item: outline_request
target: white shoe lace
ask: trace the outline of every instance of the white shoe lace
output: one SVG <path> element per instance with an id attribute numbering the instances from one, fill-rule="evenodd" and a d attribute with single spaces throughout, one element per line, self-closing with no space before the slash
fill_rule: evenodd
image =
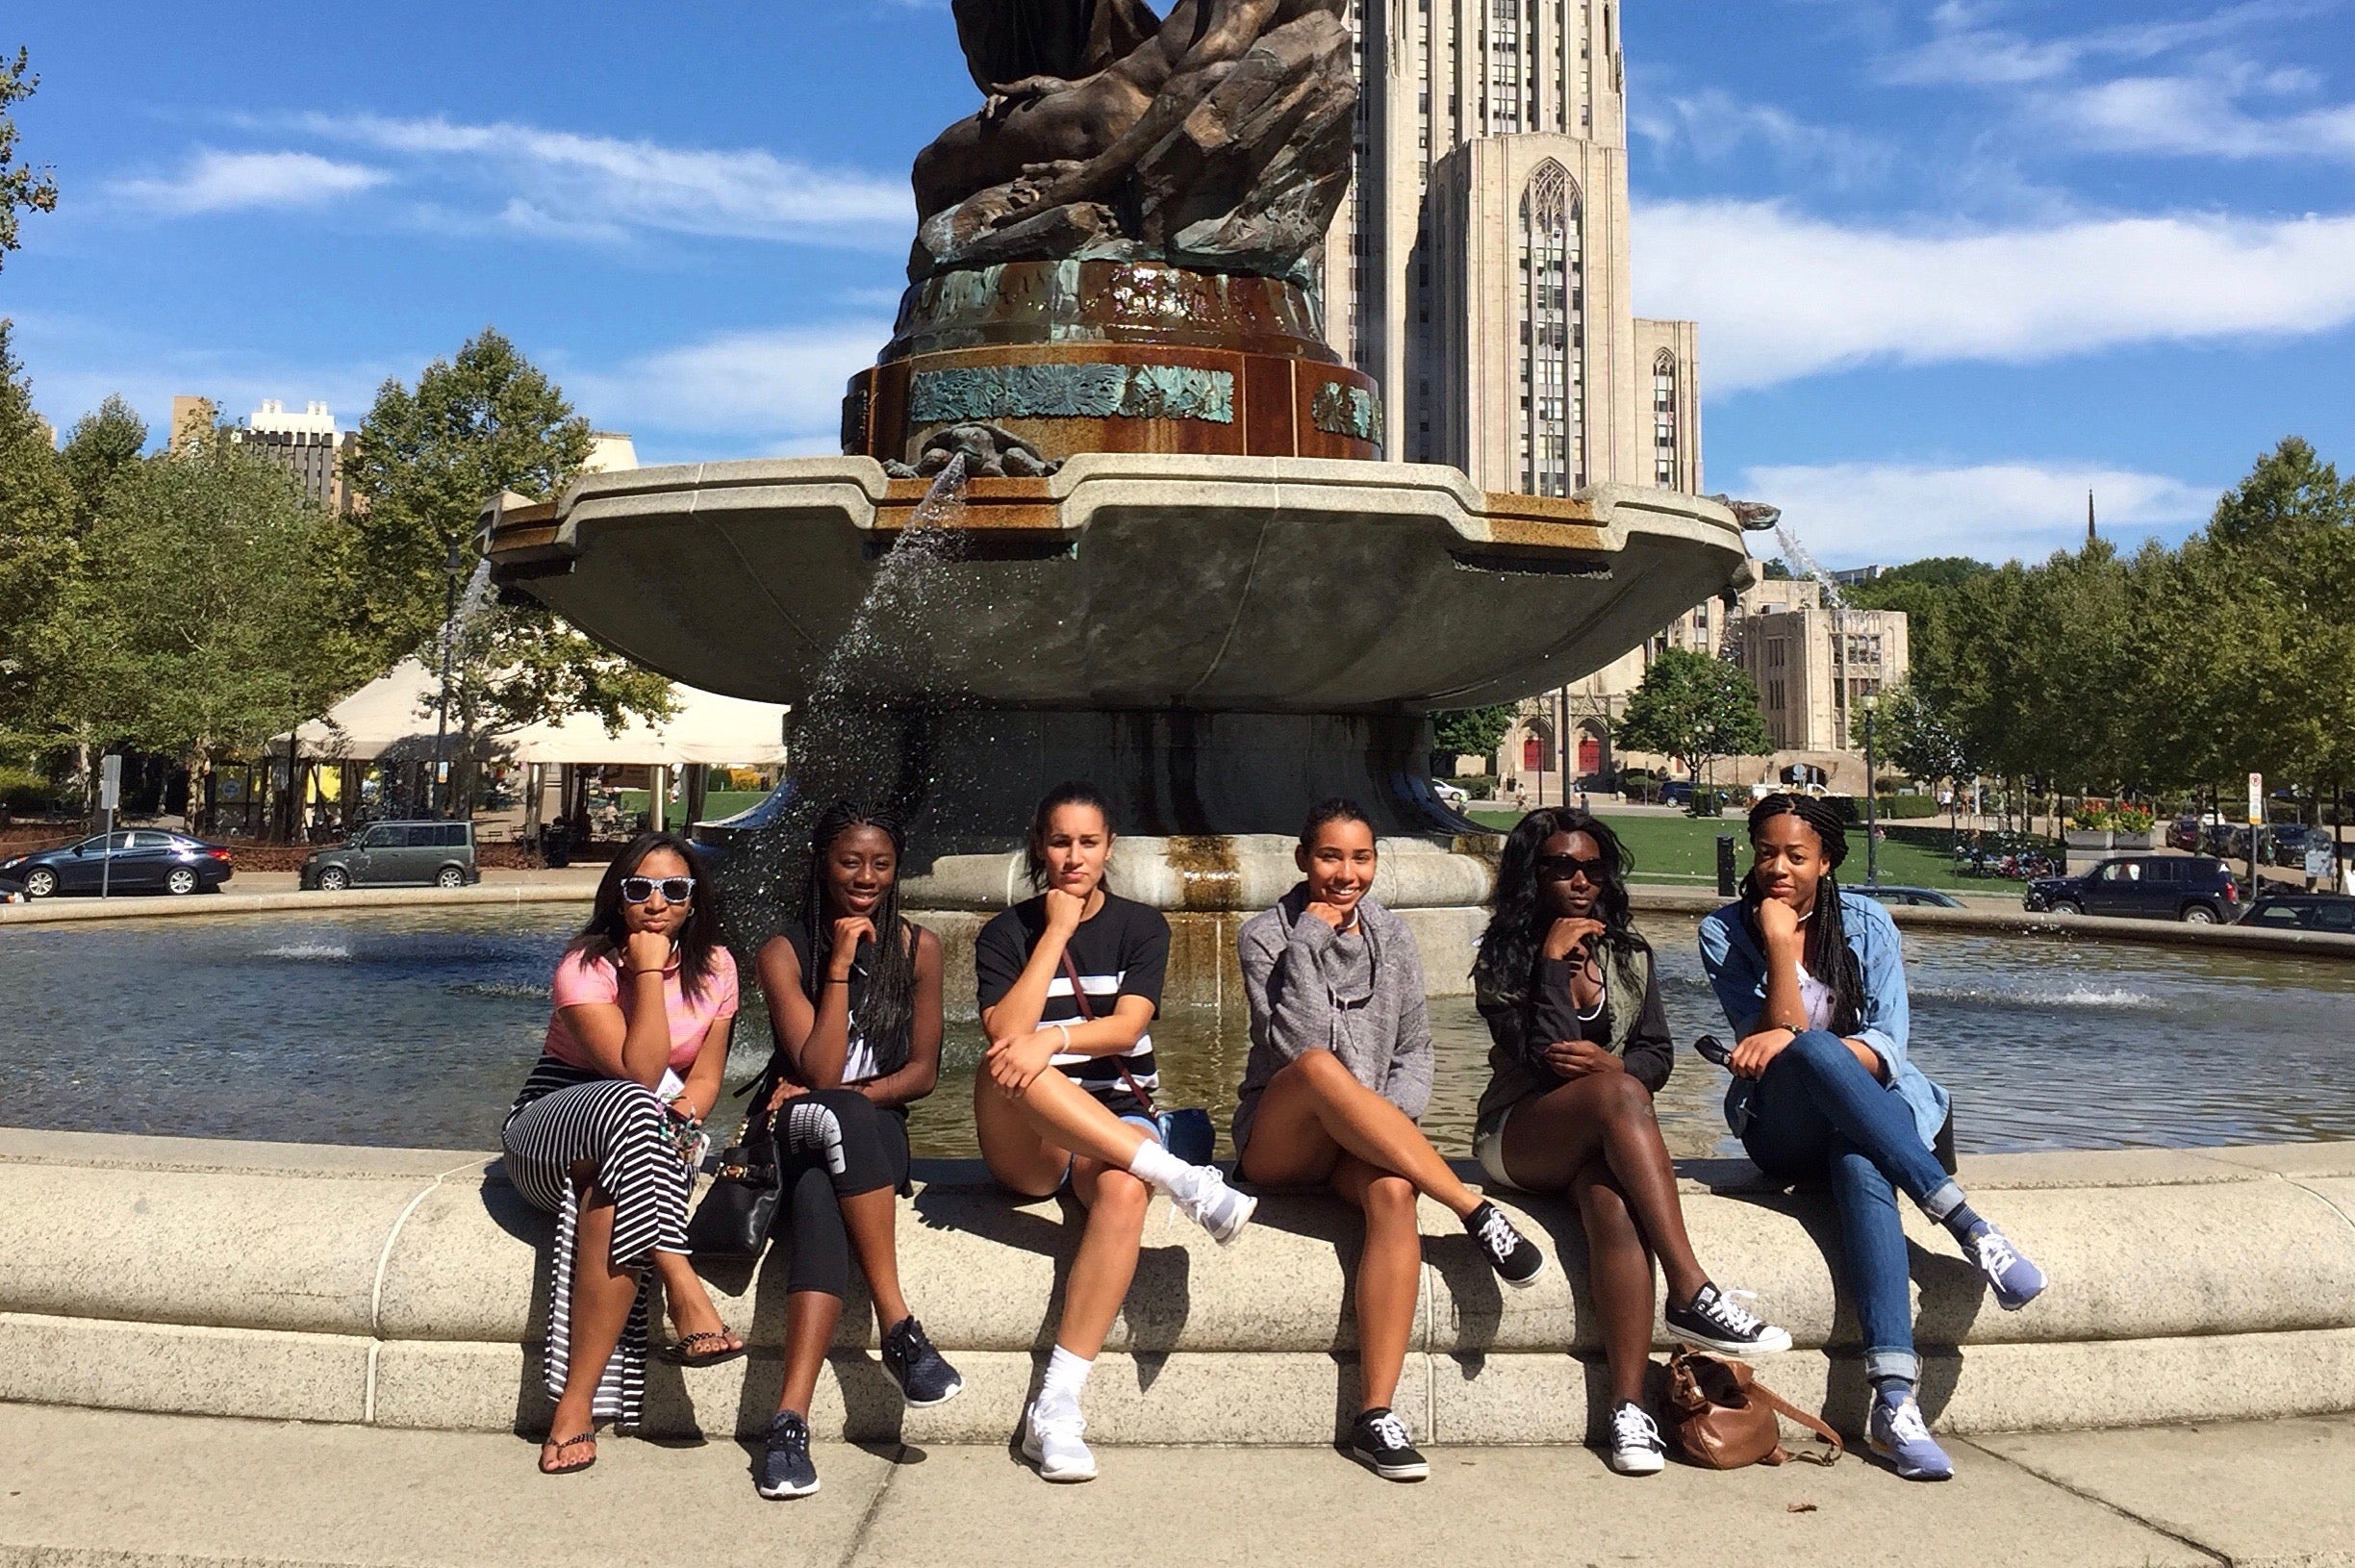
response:
<path id="1" fill-rule="evenodd" d="M 2018 1254 L 2000 1231 L 1990 1228 L 1981 1232 L 1975 1239 L 1975 1246 L 1981 1270 L 1991 1276 L 1999 1276 L 2013 1266 L 2018 1260 Z"/>
<path id="2" fill-rule="evenodd" d="M 1403 1423 L 1392 1413 L 1385 1411 L 1370 1418 L 1367 1424 L 1368 1429 L 1385 1448 L 1394 1450 L 1412 1448 L 1411 1439 Z"/>
<path id="3" fill-rule="evenodd" d="M 1523 1239 L 1501 1209 L 1492 1208 L 1481 1227 L 1481 1240 L 1495 1259 L 1501 1262 L 1510 1257 Z"/>
<path id="4" fill-rule="evenodd" d="M 1737 1337 L 1754 1337 L 1764 1328 L 1763 1321 L 1738 1303 L 1757 1300 L 1756 1293 L 1744 1290 L 1727 1290 L 1721 1289 L 1705 1312 Z"/>
<path id="5" fill-rule="evenodd" d="M 1639 1406 L 1631 1403 L 1619 1406 L 1613 1416 L 1613 1440 L 1615 1448 L 1622 1451 L 1633 1449 L 1661 1449 L 1663 1445 L 1659 1429 L 1651 1416 Z"/>
<path id="6" fill-rule="evenodd" d="M 1892 1406 L 1888 1406 L 1890 1431 L 1899 1444 L 1932 1441 L 1931 1434 L 1916 1402 L 1910 1398 Z"/>

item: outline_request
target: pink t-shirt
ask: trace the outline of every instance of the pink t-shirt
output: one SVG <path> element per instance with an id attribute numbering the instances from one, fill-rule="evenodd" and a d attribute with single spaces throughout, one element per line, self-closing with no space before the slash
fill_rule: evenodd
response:
<path id="1" fill-rule="evenodd" d="M 671 1042 L 668 1066 L 682 1075 L 691 1067 L 713 1022 L 735 1016 L 739 1007 L 737 971 L 728 949 L 716 947 L 700 997 L 684 997 L 675 957 L 664 975 L 663 994 Z M 563 1015 L 566 1007 L 595 1003 L 620 1005 L 626 1023 L 631 1013 L 635 988 L 625 991 L 614 957 L 592 960 L 583 952 L 571 952 L 559 965 L 552 982 L 553 1008 L 544 1042 L 545 1052 L 574 1066 L 595 1070 L 596 1065 Z"/>

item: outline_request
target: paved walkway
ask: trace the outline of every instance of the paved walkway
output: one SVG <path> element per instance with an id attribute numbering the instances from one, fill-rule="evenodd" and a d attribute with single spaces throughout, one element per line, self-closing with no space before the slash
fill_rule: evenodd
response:
<path id="1" fill-rule="evenodd" d="M 534 1445 L 510 1437 L 258 1423 L 0 1404 L 0 1568 L 247 1568 L 374 1564 L 661 1568 L 744 1561 L 801 1564 L 1021 1564 L 1025 1568 L 1212 1568 L 1221 1564 L 1545 1564 L 1901 1565 L 1912 1568 L 1977 1568 L 1981 1565 L 2355 1565 L 2355 1417 L 1955 1442 L 1959 1479 L 1939 1487 L 1900 1482 L 1868 1459 L 1718 1474 L 1676 1466 L 1656 1479 L 1616 1479 L 1583 1450 L 1505 1449 L 1439 1451 L 1429 1483 L 1386 1485 L 1322 1449 L 1133 1449 L 1102 1451 L 1102 1479 L 1079 1488 L 1043 1485 L 1005 1449 L 820 1446 L 821 1493 L 797 1504 L 763 1504 L 748 1486 L 749 1451 L 732 1442 L 671 1448 L 609 1438 L 593 1472 L 550 1480 L 533 1473 Z"/>

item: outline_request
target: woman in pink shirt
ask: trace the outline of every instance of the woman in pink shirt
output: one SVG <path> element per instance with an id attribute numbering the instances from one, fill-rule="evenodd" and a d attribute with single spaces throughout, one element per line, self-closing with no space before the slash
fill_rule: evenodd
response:
<path id="1" fill-rule="evenodd" d="M 745 1353 L 744 1341 L 727 1331 L 687 1258 L 684 1207 L 702 1147 L 701 1122 L 721 1093 L 739 990 L 733 958 L 722 942 L 713 890 L 696 878 L 692 847 L 675 834 L 640 834 L 615 860 L 599 884 L 591 920 L 559 962 L 552 987 L 553 1009 L 543 1051 L 508 1116 L 502 1138 L 508 1177 L 526 1200 L 558 1217 L 544 1378 L 557 1405 L 540 1462 L 544 1474 L 571 1474 L 595 1462 L 595 1427 L 602 1420 L 634 1427 L 640 1418 L 647 1345 L 648 1270 L 660 1277 L 680 1340 L 666 1353 L 688 1365 L 707 1365 Z"/>

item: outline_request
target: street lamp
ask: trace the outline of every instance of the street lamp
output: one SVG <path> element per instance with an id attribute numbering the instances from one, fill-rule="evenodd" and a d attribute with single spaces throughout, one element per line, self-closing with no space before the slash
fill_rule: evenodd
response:
<path id="1" fill-rule="evenodd" d="M 462 564 L 458 543 L 454 539 L 447 544 L 444 562 L 446 593 L 440 678 L 441 682 L 433 776 L 429 782 L 428 814 L 438 815 L 442 808 L 442 792 L 454 647 L 459 571 Z"/>

